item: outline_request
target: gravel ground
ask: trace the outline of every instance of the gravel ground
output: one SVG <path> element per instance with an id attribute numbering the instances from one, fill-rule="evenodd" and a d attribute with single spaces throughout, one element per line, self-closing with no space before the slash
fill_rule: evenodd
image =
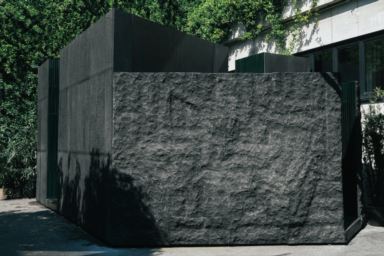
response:
<path id="1" fill-rule="evenodd" d="M 145 249 L 121 249 L 109 248 L 87 234 L 60 216 L 38 204 L 34 199 L 23 199 L 19 200 L 0 200 L 0 256 L 24 255 L 85 256 L 101 255 L 158 256 L 269 256 L 344 256 L 384 256 L 384 228 L 368 226 L 355 237 L 349 245 L 296 246 L 250 246 L 228 247 L 188 247 Z"/>

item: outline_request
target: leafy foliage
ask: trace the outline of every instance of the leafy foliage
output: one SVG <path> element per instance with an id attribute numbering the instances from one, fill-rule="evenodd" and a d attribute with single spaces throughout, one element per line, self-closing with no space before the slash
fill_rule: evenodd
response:
<path id="1" fill-rule="evenodd" d="M 380 112 L 377 108 L 371 106 L 364 121 L 363 140 L 363 158 L 367 173 L 368 189 L 369 197 L 371 201 L 370 203 L 376 206 L 384 206 L 384 191 L 383 187 L 384 181 L 384 113 Z M 372 104 L 384 98 L 384 90 L 376 89 L 374 98 Z"/>
<path id="2" fill-rule="evenodd" d="M 244 39 L 253 37 L 265 29 L 270 27 L 270 36 L 283 41 L 287 34 L 284 29 L 281 12 L 287 1 L 269 0 L 121 0 L 35 0 L 31 1 L 23 0 L 0 0 L 0 140 L 0 186 L 13 187 L 14 196 L 34 195 L 26 191 L 33 191 L 33 189 L 15 189 L 22 187 L 27 187 L 34 183 L 36 170 L 36 110 L 37 66 L 42 63 L 45 59 L 58 56 L 59 50 L 78 34 L 114 7 L 166 25 L 173 26 L 183 31 L 217 42 L 222 41 L 228 37 L 232 27 L 241 22 L 247 29 Z"/>
<path id="3" fill-rule="evenodd" d="M 302 1 L 290 0 L 244 0 L 240 1 L 234 0 L 205 0 L 188 14 L 188 18 L 184 30 L 190 33 L 215 42 L 221 42 L 229 37 L 235 25 L 240 24 L 245 27 L 245 32 L 241 39 L 249 39 L 254 38 L 262 32 L 267 32 L 266 37 L 267 41 L 276 43 L 277 49 L 283 52 L 287 52 L 286 40 L 289 34 L 293 36 L 293 42 L 298 38 L 300 29 L 303 25 L 308 24 L 315 13 L 314 8 L 317 4 L 317 0 L 312 0 L 309 11 L 302 12 Z M 283 12 L 288 4 L 293 7 L 293 16 L 288 27 L 285 23 L 286 21 L 283 16 Z"/>
<path id="4" fill-rule="evenodd" d="M 282 1 L 246 0 L 240 1 L 232 0 L 206 0 L 189 14 L 186 26 L 186 31 L 200 36 L 203 38 L 217 42 L 219 42 L 228 37 L 231 31 L 232 26 L 238 24 L 243 24 L 246 28 L 247 31 L 245 37 L 249 38 L 259 33 L 268 26 L 272 28 L 271 33 L 278 37 L 283 29 L 281 16 L 283 6 Z"/>
<path id="5" fill-rule="evenodd" d="M 0 186 L 6 186 L 11 197 L 20 196 L 34 196 L 29 192 L 34 189 L 23 189 L 34 183 L 36 170 L 36 110 L 37 66 L 47 58 L 58 56 L 59 50 L 78 34 L 105 13 L 114 5 L 119 6 L 141 16 L 160 21 L 164 16 L 161 11 L 161 6 L 157 0 L 139 1 L 109 1 L 103 0 L 93 1 L 87 0 L 79 1 L 63 0 L 65 1 L 43 0 L 26 1 L 22 0 L 11 0 L 7 1 L 0 1 L 0 87 Z"/>

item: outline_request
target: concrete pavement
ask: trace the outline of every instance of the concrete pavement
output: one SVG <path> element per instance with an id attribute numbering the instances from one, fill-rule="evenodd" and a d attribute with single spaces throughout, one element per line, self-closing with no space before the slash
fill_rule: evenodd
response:
<path id="1" fill-rule="evenodd" d="M 0 200 L 0 256 L 14 256 L 35 255 L 42 256 L 94 256 L 99 255 L 126 256 L 209 256 L 322 256 L 384 256 L 384 228 L 368 226 L 355 237 L 349 245 L 294 246 L 249 246 L 227 247 L 189 247 L 146 249 L 123 249 L 109 248 L 90 236 L 79 228 L 53 212 L 41 206 L 34 199 L 23 199 L 19 200 Z"/>

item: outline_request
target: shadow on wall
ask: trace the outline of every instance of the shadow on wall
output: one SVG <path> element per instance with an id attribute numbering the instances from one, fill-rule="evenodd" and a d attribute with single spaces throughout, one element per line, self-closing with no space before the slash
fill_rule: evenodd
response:
<path id="1" fill-rule="evenodd" d="M 82 170 L 83 166 L 76 159 L 75 174 L 72 179 L 67 175 L 61 178 L 62 184 L 62 191 L 60 212 L 66 217 L 82 226 L 87 231 L 104 241 L 113 246 L 119 246 L 152 247 L 165 243 L 164 236 L 157 227 L 155 219 L 151 212 L 145 203 L 148 198 L 141 188 L 135 184 L 135 180 L 129 175 L 121 172 L 115 169 L 111 168 L 111 156 L 106 154 L 101 154 L 99 150 L 94 149 L 89 153 L 90 158 L 89 171 Z M 70 167 L 70 160 L 76 158 L 73 154 L 68 156 L 68 170 Z M 60 173 L 63 174 L 62 163 L 63 159 L 59 159 L 59 163 Z M 89 175 L 84 178 L 84 182 L 81 182 L 81 175 L 84 171 Z"/>

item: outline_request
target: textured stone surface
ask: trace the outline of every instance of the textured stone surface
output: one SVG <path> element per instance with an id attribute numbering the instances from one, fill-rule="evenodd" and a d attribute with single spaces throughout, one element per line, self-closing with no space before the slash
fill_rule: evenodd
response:
<path id="1" fill-rule="evenodd" d="M 99 238 L 113 245 L 140 246 L 175 245 L 263 244 L 345 243 L 341 167 L 341 102 L 336 92 L 318 73 L 237 74 L 165 73 L 113 73 L 106 71 L 84 81 L 63 88 L 60 92 L 58 165 L 61 175 L 61 192 L 59 212 Z"/>
<path id="2" fill-rule="evenodd" d="M 62 87 L 60 94 L 59 120 L 58 163 L 61 176 L 61 193 L 58 211 L 66 217 L 84 227 L 87 231 L 112 245 L 138 246 L 187 245 L 340 243 L 346 242 L 344 230 L 341 159 L 341 104 L 339 96 L 320 74 L 312 73 L 232 74 L 178 73 L 113 73 L 109 70 L 76 84 Z"/>
<path id="3" fill-rule="evenodd" d="M 341 163 L 341 101 L 335 90 L 327 84 L 320 74 L 308 73 L 238 74 L 156 73 L 115 73 L 113 85 L 113 124 L 112 161 L 108 171 L 114 181 L 109 196 L 108 240 L 118 244 L 132 245 L 233 244 L 332 243 L 344 243 Z"/>

